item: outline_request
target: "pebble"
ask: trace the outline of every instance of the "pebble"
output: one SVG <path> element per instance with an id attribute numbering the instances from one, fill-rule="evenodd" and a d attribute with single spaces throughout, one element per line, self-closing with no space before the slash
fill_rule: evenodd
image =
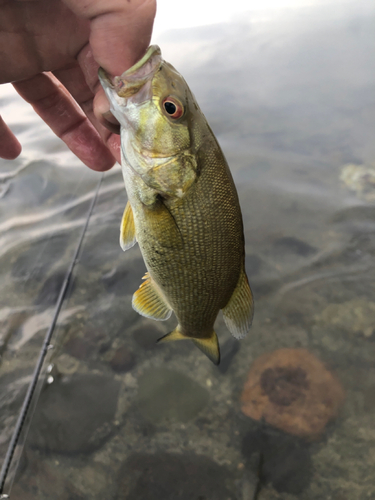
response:
<path id="1" fill-rule="evenodd" d="M 125 346 L 120 346 L 114 353 L 109 362 L 110 365 L 113 371 L 119 373 L 123 373 L 129 371 L 134 367 L 135 363 L 135 357 L 132 351 Z"/>

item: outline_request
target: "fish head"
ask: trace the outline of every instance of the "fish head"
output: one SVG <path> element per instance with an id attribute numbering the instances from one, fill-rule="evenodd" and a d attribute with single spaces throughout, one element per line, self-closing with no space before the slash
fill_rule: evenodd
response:
<path id="1" fill-rule="evenodd" d="M 99 71 L 99 78 L 111 105 L 111 111 L 121 126 L 121 142 L 122 152 L 127 164 L 139 175 L 148 186 L 165 195 L 182 197 L 193 183 L 197 175 L 197 163 L 193 149 L 191 128 L 193 116 L 199 109 L 184 79 L 173 66 L 162 59 L 160 48 L 154 44 L 148 50 L 143 58 L 120 76 L 111 79 L 101 67 Z"/>

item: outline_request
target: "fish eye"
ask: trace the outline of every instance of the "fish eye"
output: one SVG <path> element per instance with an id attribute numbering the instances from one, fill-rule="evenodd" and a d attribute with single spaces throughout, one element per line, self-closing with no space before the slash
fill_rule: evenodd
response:
<path id="1" fill-rule="evenodd" d="M 184 112 L 184 109 L 182 105 L 178 100 L 174 98 L 169 96 L 163 100 L 163 108 L 168 115 L 170 117 L 176 119 L 182 116 Z"/>

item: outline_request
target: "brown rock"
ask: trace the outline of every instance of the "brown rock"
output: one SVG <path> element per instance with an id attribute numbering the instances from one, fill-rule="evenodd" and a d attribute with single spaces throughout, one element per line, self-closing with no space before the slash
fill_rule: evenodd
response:
<path id="1" fill-rule="evenodd" d="M 255 361 L 250 370 L 241 397 L 243 413 L 255 420 L 264 420 L 269 424 L 293 435 L 310 439 L 316 439 L 322 434 L 327 423 L 336 417 L 339 409 L 344 400 L 344 391 L 340 383 L 313 354 L 304 349 L 292 349 L 284 348 L 261 356 Z"/>
<path id="2" fill-rule="evenodd" d="M 113 371 L 121 373 L 126 372 L 132 369 L 135 364 L 135 358 L 132 352 L 125 346 L 120 346 L 114 353 L 112 357 L 109 362 L 111 367 Z"/>

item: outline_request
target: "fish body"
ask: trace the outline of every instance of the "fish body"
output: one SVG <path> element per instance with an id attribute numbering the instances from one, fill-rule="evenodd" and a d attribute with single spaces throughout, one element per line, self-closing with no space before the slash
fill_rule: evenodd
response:
<path id="1" fill-rule="evenodd" d="M 151 46 L 142 60 L 113 81 L 100 69 L 99 76 L 111 104 L 111 110 L 121 125 L 122 168 L 128 199 L 121 226 L 120 243 L 124 251 L 138 242 L 148 271 L 142 284 L 133 297 L 133 307 L 142 315 L 159 320 L 168 319 L 173 311 L 178 321 L 176 329 L 159 341 L 190 339 L 215 363 L 219 364 L 220 354 L 214 323 L 219 311 L 223 310 L 224 319 L 231 333 L 238 338 L 245 336 L 251 325 L 253 313 L 253 301 L 244 266 L 245 255 L 242 217 L 237 193 L 229 168 L 218 143 L 185 80 L 172 66 L 161 58 L 160 48 Z"/>

